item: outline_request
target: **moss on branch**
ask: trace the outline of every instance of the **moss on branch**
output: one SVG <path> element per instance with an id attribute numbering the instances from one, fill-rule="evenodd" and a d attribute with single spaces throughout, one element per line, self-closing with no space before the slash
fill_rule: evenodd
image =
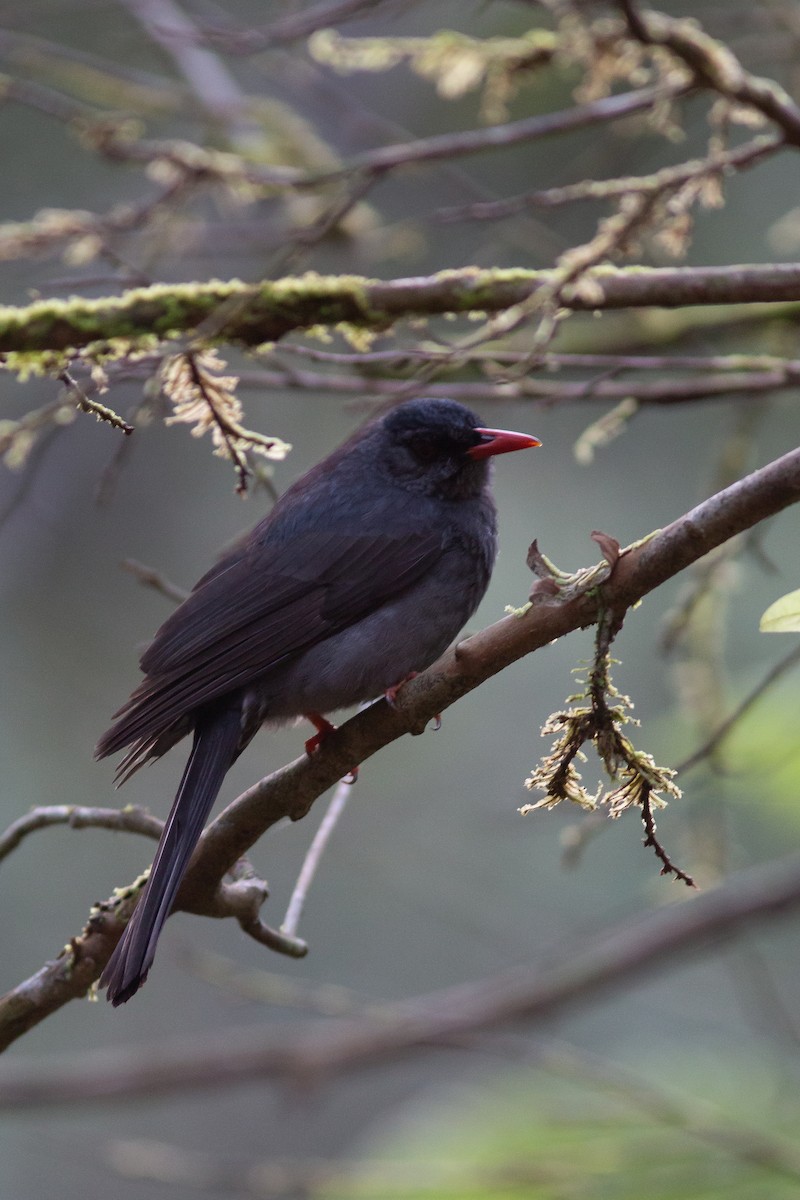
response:
<path id="1" fill-rule="evenodd" d="M 276 341 L 290 331 L 343 324 L 353 328 L 381 331 L 400 319 L 472 312 L 498 312 L 521 303 L 553 281 L 553 271 L 464 268 L 425 276 L 384 281 L 355 276 L 322 276 L 314 273 L 248 285 L 240 280 L 163 284 L 129 290 L 117 297 L 45 299 L 23 307 L 0 306 L 0 351 L 8 368 L 51 371 L 65 354 L 88 347 L 108 357 L 154 348 L 154 343 L 194 335 L 206 343 L 235 342 L 250 346 Z M 576 310 L 758 303 L 785 304 L 800 295 L 800 264 L 704 268 L 630 268 L 596 267 L 587 273 L 587 288 L 577 284 L 562 304 Z"/>

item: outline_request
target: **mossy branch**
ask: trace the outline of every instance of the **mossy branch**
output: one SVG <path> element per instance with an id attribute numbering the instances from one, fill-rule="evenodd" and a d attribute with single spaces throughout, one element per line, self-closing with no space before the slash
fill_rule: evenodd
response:
<path id="1" fill-rule="evenodd" d="M 63 369 L 63 355 L 90 346 L 99 356 L 116 357 L 134 350 L 153 349 L 157 342 L 182 338 L 213 322 L 204 340 L 253 346 L 276 341 L 292 330 L 341 325 L 379 332 L 401 319 L 476 312 L 498 312 L 526 301 L 543 289 L 547 292 L 557 280 L 552 270 L 482 269 L 467 267 L 426 276 L 383 281 L 359 276 L 323 276 L 312 273 L 249 285 L 237 280 L 155 285 L 126 291 L 120 297 L 45 299 L 24 307 L 0 306 L 0 352 L 7 367 L 21 371 Z M 560 294 L 560 305 L 575 311 L 598 311 L 635 307 L 663 307 L 796 302 L 800 289 L 800 263 L 686 268 L 595 267 L 586 273 L 585 279 Z M 224 305 L 224 322 L 218 319 Z"/>

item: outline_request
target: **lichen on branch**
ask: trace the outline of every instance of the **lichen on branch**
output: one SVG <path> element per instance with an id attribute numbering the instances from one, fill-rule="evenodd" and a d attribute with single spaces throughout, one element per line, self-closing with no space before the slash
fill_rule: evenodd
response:
<path id="1" fill-rule="evenodd" d="M 520 814 L 526 815 L 538 809 L 554 807 L 566 799 L 591 812 L 604 805 L 610 819 L 615 819 L 632 806 L 640 808 L 645 829 L 644 844 L 653 848 L 662 865 L 662 873 L 671 873 L 692 887 L 692 878 L 674 864 L 657 839 L 653 809 L 666 807 L 667 797 L 680 798 L 681 792 L 674 780 L 676 772 L 671 768 L 659 766 L 649 753 L 636 748 L 625 729 L 640 722 L 632 716 L 633 703 L 629 697 L 620 692 L 612 681 L 610 648 L 621 626 L 624 614 L 605 608 L 598 589 L 598 613 L 593 660 L 579 692 L 568 697 L 569 708 L 552 713 L 542 728 L 542 736 L 556 739 L 550 752 L 544 756 L 525 781 L 527 790 L 543 792 L 542 798 L 519 808 Z M 575 763 L 587 761 L 584 749 L 588 745 L 593 746 L 613 786 L 605 788 L 601 783 L 593 794 L 586 787 Z M 569 578 L 554 570 L 550 577 L 559 589 L 569 585 Z M 604 553 L 612 572 L 616 561 L 609 547 Z M 540 565 L 547 561 L 539 554 Z"/>
<path id="2" fill-rule="evenodd" d="M 282 460 L 291 449 L 290 444 L 277 437 L 246 429 L 241 422 L 243 411 L 236 392 L 239 377 L 223 374 L 226 364 L 213 349 L 201 352 L 186 352 L 169 357 L 163 364 L 160 377 L 163 390 L 173 405 L 173 414 L 165 420 L 167 424 L 185 423 L 191 426 L 193 436 L 200 437 L 210 431 L 216 454 L 233 462 L 238 476 L 237 492 L 244 495 L 251 472 L 247 455 L 256 453 L 273 460 Z"/>

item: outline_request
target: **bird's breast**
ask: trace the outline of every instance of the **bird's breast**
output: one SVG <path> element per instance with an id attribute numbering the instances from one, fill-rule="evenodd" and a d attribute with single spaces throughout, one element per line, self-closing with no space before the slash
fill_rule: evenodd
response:
<path id="1" fill-rule="evenodd" d="M 293 658 L 276 666 L 249 687 L 250 703 L 261 712 L 263 720 L 283 720 L 309 711 L 332 712 L 378 696 L 413 673 L 426 669 L 447 649 L 476 609 L 488 585 L 494 553 L 484 537 L 476 544 L 460 534 L 444 540 L 441 557 L 421 580 L 349 626 L 307 648 Z"/>

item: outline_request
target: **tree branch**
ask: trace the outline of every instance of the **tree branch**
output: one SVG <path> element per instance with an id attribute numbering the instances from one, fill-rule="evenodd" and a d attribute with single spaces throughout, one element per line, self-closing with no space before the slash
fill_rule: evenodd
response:
<path id="1" fill-rule="evenodd" d="M 520 214 L 532 208 L 552 208 L 580 201 L 600 201 L 623 198 L 631 193 L 644 194 L 665 193 L 695 179 L 710 175 L 729 173 L 735 168 L 749 167 L 785 147 L 786 143 L 782 134 L 761 135 L 742 145 L 711 153 L 704 159 L 692 160 L 673 166 L 664 167 L 648 175 L 610 178 L 606 180 L 589 179 L 552 188 L 536 190 L 497 200 L 480 201 L 438 210 L 435 217 L 442 222 L 496 220 Z"/>
<path id="2" fill-rule="evenodd" d="M 712 761 L 715 752 L 732 730 L 777 680 L 800 663 L 800 646 L 795 646 L 791 651 L 771 667 L 765 675 L 718 726 L 702 745 L 679 764 L 676 770 L 682 773 L 689 771 L 707 759 Z"/>
<path id="3" fill-rule="evenodd" d="M 437 135 L 366 151 L 353 157 L 340 168 L 320 173 L 302 182 L 307 185 L 335 180 L 355 170 L 382 173 L 400 166 L 451 159 L 501 147 L 511 146 L 565 133 L 626 117 L 652 108 L 665 101 L 679 98 L 691 89 L 684 83 L 643 88 L 625 93 L 609 96 L 567 109 L 479 129 Z"/>
<path id="4" fill-rule="evenodd" d="M 698 83 L 740 104 L 751 106 L 781 129 L 787 141 L 794 145 L 800 145 L 800 108 L 775 80 L 756 76 L 745 70 L 729 47 L 709 35 L 693 20 L 674 18 L 661 13 L 640 11 L 633 0 L 618 0 L 631 36 L 643 44 L 667 48 L 693 71 Z"/>
<path id="5" fill-rule="evenodd" d="M 366 1019 L 305 1024 L 299 1034 L 260 1025 L 152 1046 L 84 1052 L 67 1064 L 12 1062 L 0 1070 L 0 1109 L 12 1111 L 42 1107 L 120 1101 L 228 1086 L 258 1079 L 311 1083 L 327 1075 L 398 1061 L 435 1046 L 461 1045 L 465 1036 L 517 1022 L 538 1023 L 643 978 L 648 972 L 674 966 L 676 961 L 714 947 L 752 922 L 791 915 L 800 905 L 800 858 L 795 856 L 734 875 L 723 885 L 682 904 L 663 907 L 613 927 L 564 952 L 555 967 L 527 966 L 383 1007 Z"/>
<path id="6" fill-rule="evenodd" d="M 69 805 L 36 807 L 10 825 L 0 837 L 0 862 L 16 849 L 28 835 L 42 829 L 65 824 L 74 829 L 104 829 L 134 833 L 158 840 L 163 828 L 163 821 L 141 808 L 129 806 L 120 810 L 114 809 Z"/>
<path id="7" fill-rule="evenodd" d="M 177 898 L 176 908 L 213 916 L 231 915 L 251 921 L 264 889 L 258 881 L 220 885 L 221 878 L 272 825 L 285 818 L 302 819 L 320 795 L 347 774 L 354 762 L 362 763 L 402 734 L 420 732 L 437 714 L 513 662 L 572 631 L 596 622 L 599 607 L 620 613 L 717 546 L 800 500 L 800 450 L 794 450 L 718 493 L 649 538 L 622 552 L 608 581 L 599 588 L 566 592 L 563 598 L 534 590 L 534 602 L 520 615 L 509 616 L 451 649 L 431 668 L 406 684 L 392 707 L 383 699 L 357 714 L 329 736 L 310 760 L 306 755 L 257 783 L 232 803 L 205 830 Z M 3 1048 L 69 1000 L 84 995 L 109 956 L 137 895 L 134 887 L 112 904 L 98 907 L 84 931 L 59 957 L 0 999 L 0 1044 Z"/>
<path id="8" fill-rule="evenodd" d="M 278 340 L 292 330 L 345 323 L 360 329 L 384 331 L 397 320 L 453 313 L 498 312 L 527 301 L 541 289 L 550 289 L 561 280 L 558 272 L 547 270 L 461 268 L 427 276 L 380 281 L 356 276 L 329 277 L 312 274 L 249 285 L 238 281 L 159 285 L 129 290 L 121 296 L 96 299 L 41 300 L 25 307 L 0 306 L 0 355 L 74 351 L 99 340 L 107 352 L 110 339 L 125 339 L 130 351 L 141 341 L 150 349 L 153 335 L 174 340 L 214 318 L 222 304 L 231 304 L 231 317 L 208 339 L 254 345 Z M 602 311 L 633 307 L 665 307 L 764 303 L 796 305 L 800 289 L 800 262 L 709 267 L 658 268 L 598 266 L 585 271 L 576 287 L 563 290 L 560 305 L 575 311 Z"/>
<path id="9" fill-rule="evenodd" d="M 560 381 L 549 374 L 544 378 L 503 376 L 497 380 L 426 382 L 421 389 L 428 396 L 460 400 L 466 404 L 490 401 L 521 399 L 542 399 L 549 405 L 581 403 L 618 403 L 633 397 L 639 405 L 666 405 L 688 403 L 700 400 L 722 400 L 737 396 L 765 395 L 791 387 L 800 377 L 800 363 L 786 360 L 783 365 L 769 371 L 702 374 L 685 379 L 660 379 L 656 381 L 616 380 L 601 376 L 590 381 Z M 239 377 L 240 386 L 248 388 L 306 391 L 333 395 L 404 398 L 408 396 L 409 380 L 387 379 L 364 374 L 337 374 L 289 368 L 282 370 L 242 371 Z"/>
<path id="10" fill-rule="evenodd" d="M 276 821 L 288 815 L 294 821 L 304 816 L 316 797 L 346 774 L 353 762 L 363 763 L 387 743 L 407 732 L 419 732 L 440 712 L 516 660 L 577 629 L 595 623 L 599 598 L 591 589 L 566 600 L 544 594 L 522 615 L 509 616 L 449 650 L 433 667 L 405 685 L 394 707 L 381 700 L 352 718 L 326 740 L 312 760 L 298 759 L 242 794 L 206 829 L 179 898 L 194 908 L 212 888 L 222 869 L 226 869 Z M 800 450 L 794 450 L 718 493 L 649 538 L 622 553 L 608 582 L 601 587 L 603 610 L 621 612 L 722 543 L 800 500 Z"/>

